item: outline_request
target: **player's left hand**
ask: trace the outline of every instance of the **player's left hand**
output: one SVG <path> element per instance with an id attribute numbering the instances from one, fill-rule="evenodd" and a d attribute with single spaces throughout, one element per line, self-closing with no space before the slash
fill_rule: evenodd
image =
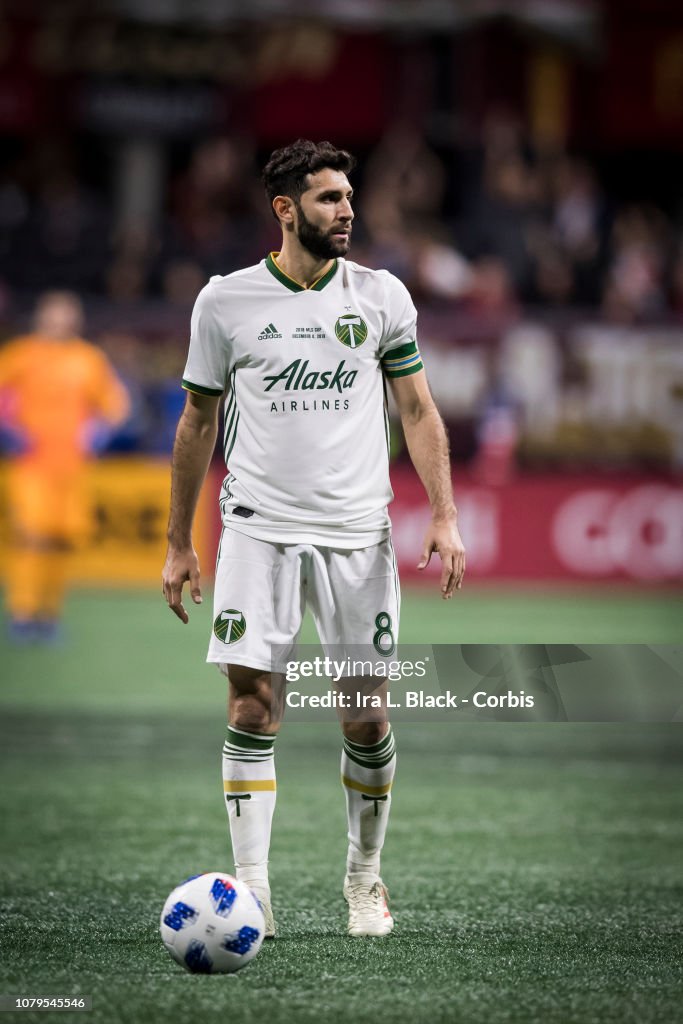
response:
<path id="1" fill-rule="evenodd" d="M 442 598 L 446 600 L 452 598 L 454 590 L 461 590 L 466 565 L 465 549 L 458 530 L 456 515 L 443 519 L 432 519 L 424 540 L 422 557 L 417 566 L 419 570 L 425 570 L 429 564 L 433 552 L 437 552 L 441 558 L 442 564 L 440 583 Z"/>
<path id="2" fill-rule="evenodd" d="M 184 582 L 189 582 L 192 601 L 196 604 L 202 604 L 199 562 L 195 551 L 191 546 L 179 549 L 169 544 L 166 560 L 162 573 L 162 592 L 171 610 L 186 625 L 189 621 L 189 616 L 182 602 L 182 594 Z"/>

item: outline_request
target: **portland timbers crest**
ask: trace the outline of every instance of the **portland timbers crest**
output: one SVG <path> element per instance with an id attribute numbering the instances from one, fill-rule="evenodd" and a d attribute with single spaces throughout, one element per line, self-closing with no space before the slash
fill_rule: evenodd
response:
<path id="1" fill-rule="evenodd" d="M 335 334 L 338 340 L 346 346 L 353 349 L 363 344 L 367 337 L 368 333 L 367 325 L 361 317 L 354 313 L 348 313 L 339 317 L 335 324 Z"/>
<path id="2" fill-rule="evenodd" d="M 228 609 L 220 612 L 216 618 L 213 625 L 214 633 L 218 639 L 227 644 L 232 644 L 239 640 L 243 636 L 246 631 L 246 621 L 244 616 L 239 610 L 233 609 Z"/>

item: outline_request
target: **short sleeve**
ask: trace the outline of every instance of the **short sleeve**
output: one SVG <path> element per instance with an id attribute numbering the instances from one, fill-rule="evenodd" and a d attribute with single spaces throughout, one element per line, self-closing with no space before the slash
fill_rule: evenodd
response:
<path id="1" fill-rule="evenodd" d="M 215 300 L 215 291 L 210 281 L 198 295 L 192 313 L 190 343 L 188 357 L 183 375 L 182 385 L 184 389 L 202 395 L 219 396 L 224 392 L 227 375 L 228 350 L 225 335 L 216 315 Z"/>
<path id="2" fill-rule="evenodd" d="M 379 353 L 384 375 L 390 379 L 409 375 L 418 372 L 423 366 L 417 343 L 417 312 L 408 291 L 402 283 L 392 275 L 387 275 L 388 279 L 386 303 L 387 319 L 385 332 L 380 343 Z"/>

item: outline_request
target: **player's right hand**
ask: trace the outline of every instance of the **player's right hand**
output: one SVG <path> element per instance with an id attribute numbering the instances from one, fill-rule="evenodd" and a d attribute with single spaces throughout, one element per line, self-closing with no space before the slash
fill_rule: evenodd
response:
<path id="1" fill-rule="evenodd" d="M 198 559 L 196 553 L 192 547 L 180 550 L 169 546 L 164 567 L 162 573 L 162 592 L 169 607 L 180 620 L 186 625 L 189 620 L 189 616 L 182 603 L 182 592 L 185 582 L 189 582 L 192 600 L 196 604 L 202 603 L 202 598 L 200 584 L 200 571 Z"/>

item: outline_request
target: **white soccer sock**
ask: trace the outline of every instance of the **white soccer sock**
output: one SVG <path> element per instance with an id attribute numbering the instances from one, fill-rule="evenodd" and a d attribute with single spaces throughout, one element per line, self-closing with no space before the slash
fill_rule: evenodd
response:
<path id="1" fill-rule="evenodd" d="M 345 738 L 341 761 L 341 775 L 346 799 L 349 842 L 347 860 L 347 875 L 380 876 L 380 855 L 384 842 L 388 822 L 391 800 L 391 790 L 396 764 L 395 743 L 393 733 L 390 726 L 389 731 L 378 743 L 370 745 L 356 744 Z"/>
<path id="2" fill-rule="evenodd" d="M 251 733 L 229 726 L 223 749 L 222 770 L 224 792 L 228 814 L 233 853 L 237 878 L 250 882 L 259 882 L 268 887 L 268 860 L 272 821 L 276 799 L 276 785 L 274 759 L 274 746 L 275 736 Z"/>

